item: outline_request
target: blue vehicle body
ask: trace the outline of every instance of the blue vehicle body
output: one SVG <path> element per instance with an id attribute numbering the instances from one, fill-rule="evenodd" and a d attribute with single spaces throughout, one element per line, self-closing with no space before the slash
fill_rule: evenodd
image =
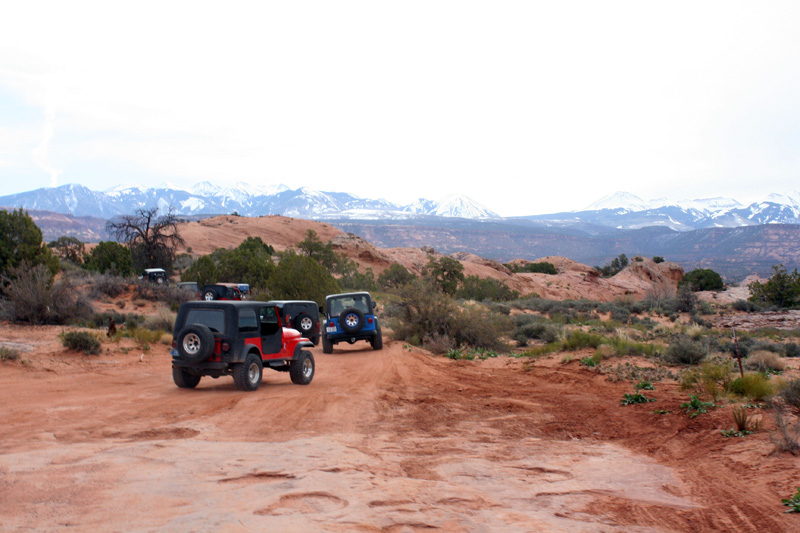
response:
<path id="1" fill-rule="evenodd" d="M 326 297 L 325 312 L 325 317 L 322 334 L 323 353 L 332 353 L 332 346 L 341 342 L 352 344 L 362 339 L 370 343 L 375 350 L 382 349 L 382 335 L 380 323 L 374 312 L 376 306 L 368 292 L 354 292 L 330 295 Z"/>

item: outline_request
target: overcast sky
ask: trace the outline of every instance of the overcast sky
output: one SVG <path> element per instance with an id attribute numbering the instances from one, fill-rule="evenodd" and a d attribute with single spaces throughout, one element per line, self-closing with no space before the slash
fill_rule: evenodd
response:
<path id="1" fill-rule="evenodd" d="M 420 197 L 436 200 L 448 194 L 465 194 L 505 217 L 579 209 L 614 191 L 627 191 L 644 198 L 682 199 L 727 196 L 745 202 L 800 188 L 800 2 L 683 1 L 393 1 L 119 2 L 0 0 L 0 195 L 75 182 L 100 191 L 124 182 L 152 187 L 167 181 L 186 188 L 205 179 L 221 186 L 239 181 L 336 191 L 407 204 Z"/>

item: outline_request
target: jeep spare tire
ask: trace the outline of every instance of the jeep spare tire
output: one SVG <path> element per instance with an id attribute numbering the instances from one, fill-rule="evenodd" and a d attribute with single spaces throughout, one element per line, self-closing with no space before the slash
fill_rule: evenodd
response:
<path id="1" fill-rule="evenodd" d="M 343 330 L 348 333 L 355 333 L 363 329 L 365 322 L 364 314 L 358 309 L 354 307 L 344 309 L 339 317 L 339 323 L 342 329 Z"/>
<path id="2" fill-rule="evenodd" d="M 306 313 L 301 313 L 293 319 L 293 328 L 299 331 L 306 337 L 311 331 L 313 329 L 314 323 L 313 319 Z"/>
<path id="3" fill-rule="evenodd" d="M 178 335 L 177 342 L 177 346 L 181 359 L 189 363 L 198 363 L 207 359 L 212 355 L 215 343 L 213 334 L 210 329 L 206 326 L 198 324 L 191 324 L 182 329 Z"/>
<path id="4" fill-rule="evenodd" d="M 207 290 L 203 295 L 203 299 L 207 301 L 211 301 L 216 299 L 216 293 L 212 290 Z"/>

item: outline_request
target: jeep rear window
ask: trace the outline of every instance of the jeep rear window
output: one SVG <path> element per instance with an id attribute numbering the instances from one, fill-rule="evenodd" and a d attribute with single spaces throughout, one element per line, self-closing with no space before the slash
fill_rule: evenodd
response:
<path id="1" fill-rule="evenodd" d="M 190 309 L 187 314 L 185 324 L 199 324 L 207 326 L 212 332 L 225 333 L 225 314 L 223 310 L 215 309 Z"/>

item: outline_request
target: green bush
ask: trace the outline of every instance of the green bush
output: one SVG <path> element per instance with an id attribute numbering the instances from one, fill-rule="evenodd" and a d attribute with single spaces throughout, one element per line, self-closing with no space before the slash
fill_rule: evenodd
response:
<path id="1" fill-rule="evenodd" d="M 117 242 L 111 241 L 102 241 L 96 246 L 95 246 L 87 256 L 84 264 L 86 269 L 102 273 L 107 273 L 116 276 L 128 276 L 133 274 L 133 261 L 130 249 Z"/>
<path id="2" fill-rule="evenodd" d="M 513 323 L 510 317 L 492 311 L 486 307 L 478 304 L 459 307 L 451 297 L 432 286 L 431 281 L 417 280 L 403 287 L 400 300 L 387 309 L 391 328 L 395 337 L 410 342 L 414 339 L 430 340 L 437 339 L 437 346 L 464 346 L 497 350 L 507 349 L 501 338 L 512 331 Z"/>
<path id="3" fill-rule="evenodd" d="M 745 373 L 743 377 L 737 378 L 730 383 L 729 388 L 729 392 L 742 396 L 754 401 L 758 401 L 763 400 L 769 397 L 773 394 L 773 387 L 768 377 L 760 373 Z"/>
<path id="4" fill-rule="evenodd" d="M 377 283 L 383 288 L 387 290 L 395 289 L 399 289 L 414 280 L 417 277 L 403 266 L 397 263 L 393 263 L 377 277 Z"/>
<path id="5" fill-rule="evenodd" d="M 600 335 L 590 333 L 579 330 L 571 330 L 561 342 L 561 347 L 563 350 L 572 351 L 578 350 L 589 347 L 596 348 L 604 342 L 604 338 Z"/>
<path id="6" fill-rule="evenodd" d="M 456 292 L 456 296 L 461 299 L 480 301 L 509 301 L 519 298 L 519 293 L 509 288 L 504 282 L 491 278 L 480 278 L 477 276 L 467 276 L 463 281 L 461 286 Z"/>
<path id="7" fill-rule="evenodd" d="M 685 365 L 695 365 L 700 363 L 706 356 L 708 352 L 707 347 L 700 342 L 692 340 L 685 336 L 679 336 L 671 342 L 664 353 L 663 357 L 666 362 L 670 364 Z"/>
<path id="8" fill-rule="evenodd" d="M 513 265 L 504 265 L 514 272 L 531 273 L 541 273 L 550 275 L 554 275 L 558 274 L 558 271 L 552 263 L 544 261 L 539 262 L 528 263 L 523 266 Z"/>
<path id="9" fill-rule="evenodd" d="M 84 354 L 99 354 L 101 345 L 98 339 L 93 335 L 87 332 L 83 331 L 72 330 L 72 331 L 63 332 L 60 336 L 62 341 L 62 345 L 72 350 L 79 351 L 83 351 Z"/>
<path id="10" fill-rule="evenodd" d="M 752 302 L 763 304 L 775 305 L 782 308 L 796 306 L 800 301 L 800 273 L 795 269 L 792 273 L 788 273 L 782 264 L 773 266 L 773 274 L 767 282 L 763 283 L 757 282 L 751 283 L 748 287 L 751 295 L 749 299 Z"/>
<path id="11" fill-rule="evenodd" d="M 721 276 L 716 272 L 710 269 L 695 269 L 685 274 L 679 284 L 681 286 L 688 285 L 692 291 L 718 291 L 724 289 L 724 282 Z"/>

